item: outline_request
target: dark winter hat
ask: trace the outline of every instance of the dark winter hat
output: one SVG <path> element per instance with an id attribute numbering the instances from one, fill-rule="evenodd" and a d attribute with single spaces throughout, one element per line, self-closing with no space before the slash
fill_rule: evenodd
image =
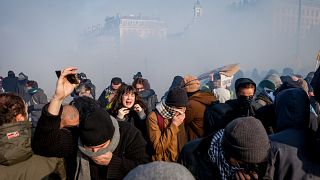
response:
<path id="1" fill-rule="evenodd" d="M 111 139 L 112 139 L 115 129 L 109 114 L 103 109 L 98 107 L 96 107 L 96 109 L 91 113 L 89 113 L 87 117 L 81 121 L 79 126 L 80 132 L 80 138 L 83 145 L 88 146 L 95 146 L 100 145 Z"/>
<path id="2" fill-rule="evenodd" d="M 15 76 L 15 73 L 11 70 L 8 71 L 8 76 Z"/>
<path id="3" fill-rule="evenodd" d="M 275 91 L 276 87 L 275 84 L 268 80 L 263 80 L 259 83 L 258 88 L 264 89 L 265 88 L 271 89 L 269 90 Z"/>
<path id="4" fill-rule="evenodd" d="M 140 165 L 131 171 L 129 173 L 124 179 L 125 180 L 136 180 L 155 179 L 176 180 L 193 180 L 195 179 L 191 173 L 190 174 L 189 170 L 182 165 L 177 163 L 169 162 L 168 162 L 157 161 L 142 165 Z"/>
<path id="5" fill-rule="evenodd" d="M 118 77 L 113 77 L 115 78 L 112 78 L 111 82 L 112 84 L 117 85 L 121 83 L 122 83 L 122 79 Z"/>
<path id="6" fill-rule="evenodd" d="M 179 88 L 181 87 L 177 87 L 172 89 L 171 89 L 168 93 L 166 101 L 166 105 L 170 106 L 171 108 L 172 106 L 179 107 L 187 107 L 188 103 L 188 99 L 187 94 L 185 90 L 186 89 Z"/>
<path id="7" fill-rule="evenodd" d="M 222 140 L 222 147 L 225 153 L 238 160 L 243 161 L 247 163 L 259 163 L 264 162 L 267 158 L 270 147 L 268 136 L 261 122 L 257 119 L 253 117 L 242 117 L 236 119 L 231 122 L 226 126 Z"/>
<path id="8" fill-rule="evenodd" d="M 239 89 L 242 85 L 243 86 L 247 84 L 252 84 L 255 88 L 256 91 L 256 85 L 254 81 L 248 78 L 240 78 L 236 80 L 235 83 L 235 88 L 237 93 Z"/>

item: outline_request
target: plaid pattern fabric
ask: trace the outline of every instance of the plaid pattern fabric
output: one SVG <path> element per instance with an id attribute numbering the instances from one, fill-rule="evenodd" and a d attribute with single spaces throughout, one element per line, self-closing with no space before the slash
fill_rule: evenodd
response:
<path id="1" fill-rule="evenodd" d="M 224 133 L 224 129 L 222 129 L 215 134 L 212 139 L 210 149 L 209 147 L 208 153 L 210 157 L 210 160 L 214 163 L 216 163 L 219 169 L 221 177 L 222 180 L 233 179 L 234 179 L 235 174 L 240 168 L 234 166 L 230 166 L 224 157 L 224 152 L 223 152 L 221 144 L 223 135 Z"/>
<path id="2" fill-rule="evenodd" d="M 156 105 L 156 110 L 160 113 L 163 118 L 168 119 L 172 119 L 174 115 L 174 111 L 175 112 L 173 108 L 170 107 L 165 104 L 165 100 L 164 98 L 161 102 Z"/>

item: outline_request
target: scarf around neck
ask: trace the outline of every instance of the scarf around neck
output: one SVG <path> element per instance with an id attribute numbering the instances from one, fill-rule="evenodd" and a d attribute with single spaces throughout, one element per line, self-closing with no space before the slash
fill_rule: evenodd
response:
<path id="1" fill-rule="evenodd" d="M 237 167 L 229 165 L 224 156 L 224 153 L 221 145 L 222 139 L 224 133 L 224 129 L 222 129 L 215 134 L 212 139 L 210 148 L 209 148 L 208 152 L 211 162 L 216 164 L 218 166 L 220 173 L 221 178 L 222 180 L 233 179 L 235 175 L 235 173 L 240 169 Z"/>
<path id="2" fill-rule="evenodd" d="M 174 115 L 174 111 L 175 113 L 174 109 L 166 105 L 165 100 L 167 99 L 164 99 L 156 105 L 156 109 L 160 114 L 163 118 L 168 119 L 172 119 Z"/>
<path id="3" fill-rule="evenodd" d="M 96 157 L 107 153 L 108 152 L 114 152 L 118 145 L 120 140 L 120 136 L 119 125 L 117 121 L 114 117 L 110 116 L 115 129 L 113 136 L 110 143 L 107 147 L 100 150 L 96 152 L 93 152 L 89 150 L 86 150 L 82 144 L 80 137 L 78 141 L 78 146 L 79 150 L 77 154 L 77 167 L 75 177 L 75 179 L 80 180 L 84 180 L 91 179 L 90 170 L 89 158 L 94 157 Z"/>

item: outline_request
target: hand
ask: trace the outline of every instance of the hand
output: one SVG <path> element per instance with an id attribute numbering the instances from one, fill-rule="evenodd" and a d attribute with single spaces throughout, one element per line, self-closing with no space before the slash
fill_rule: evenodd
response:
<path id="1" fill-rule="evenodd" d="M 112 152 L 108 151 L 110 152 L 107 152 L 107 153 L 100 156 L 90 158 L 97 164 L 100 165 L 105 165 L 105 166 L 109 165 L 109 164 L 111 160 L 113 155 Z"/>
<path id="2" fill-rule="evenodd" d="M 72 84 L 68 81 L 66 76 L 70 74 L 76 74 L 76 72 L 77 68 L 71 67 L 70 67 L 63 70 L 62 71 L 60 76 L 57 82 L 56 87 L 54 98 L 55 99 L 59 100 L 63 100 L 72 93 L 74 89 L 78 84 Z"/>
<path id="3" fill-rule="evenodd" d="M 124 107 L 124 108 L 119 109 L 117 117 L 120 119 L 124 119 L 124 116 L 130 112 L 130 110 L 129 109 Z"/>
<path id="4" fill-rule="evenodd" d="M 172 120 L 172 123 L 178 127 L 179 126 L 183 123 L 185 118 L 185 114 L 183 113 L 181 113 L 177 112 L 174 116 Z"/>
<path id="5" fill-rule="evenodd" d="M 134 106 L 134 110 L 139 113 L 140 112 L 143 110 L 139 104 L 135 104 Z"/>
<path id="6" fill-rule="evenodd" d="M 28 105 L 28 114 L 32 112 L 33 110 L 34 112 L 34 105 L 30 105 L 29 107 Z"/>
<path id="7" fill-rule="evenodd" d="M 237 171 L 235 175 L 237 180 L 245 180 L 258 179 L 258 175 L 257 173 L 253 171 L 248 174 L 242 171 Z"/>

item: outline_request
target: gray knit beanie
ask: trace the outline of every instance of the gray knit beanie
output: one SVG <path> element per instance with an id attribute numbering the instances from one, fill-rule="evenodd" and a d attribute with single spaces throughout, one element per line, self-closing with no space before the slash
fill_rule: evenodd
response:
<path id="1" fill-rule="evenodd" d="M 270 146 L 268 136 L 261 122 L 253 117 L 242 117 L 234 120 L 227 125 L 225 129 L 222 141 L 222 147 L 225 153 L 236 159 L 249 163 L 260 163 L 266 161 L 269 152 Z"/>
<path id="2" fill-rule="evenodd" d="M 163 180 L 195 180 L 195 179 L 188 169 L 187 169 L 183 166 L 181 164 L 170 162 L 155 161 L 147 164 L 137 166 L 137 167 L 130 171 L 128 175 L 123 179 L 126 180 Z"/>
<path id="3" fill-rule="evenodd" d="M 282 82 L 279 75 L 275 74 L 271 74 L 267 76 L 266 75 L 265 80 L 269 80 L 270 81 L 274 84 L 276 89 L 280 87 L 282 83 Z"/>

